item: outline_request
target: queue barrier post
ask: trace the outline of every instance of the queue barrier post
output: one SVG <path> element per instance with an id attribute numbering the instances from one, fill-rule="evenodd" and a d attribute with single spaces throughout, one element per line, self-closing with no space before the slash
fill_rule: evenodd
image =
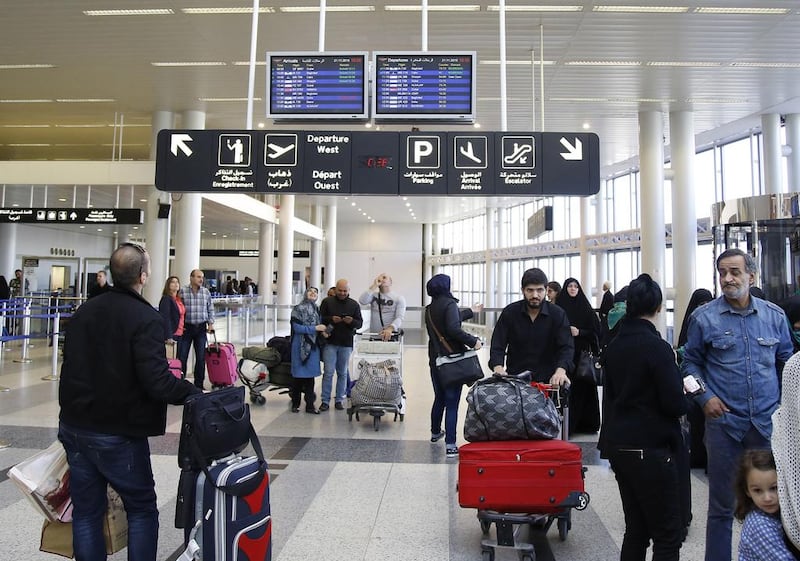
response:
<path id="1" fill-rule="evenodd" d="M 19 359 L 14 359 L 14 362 L 23 363 L 29 363 L 33 361 L 29 357 L 30 322 L 31 302 L 26 299 L 23 309 L 23 318 L 22 323 L 23 337 L 22 342 L 21 355 Z"/>
<path id="2" fill-rule="evenodd" d="M 59 381 L 58 370 L 58 339 L 60 327 L 60 310 L 58 306 L 58 299 L 56 299 L 55 308 L 55 312 L 53 320 L 53 329 L 51 334 L 52 340 L 51 364 L 52 366 L 51 374 L 40 378 L 45 381 Z"/>

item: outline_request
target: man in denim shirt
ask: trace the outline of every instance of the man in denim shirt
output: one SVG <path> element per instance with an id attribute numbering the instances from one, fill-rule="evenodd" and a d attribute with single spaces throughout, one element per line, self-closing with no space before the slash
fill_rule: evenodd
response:
<path id="1" fill-rule="evenodd" d="M 708 456 L 709 502 L 706 541 L 705 561 L 731 561 L 732 518 L 734 503 L 733 480 L 739 458 L 745 448 L 769 448 L 772 430 L 771 415 L 780 402 L 780 376 L 783 365 L 794 352 L 785 315 L 779 307 L 765 300 L 751 297 L 749 290 L 755 279 L 757 265 L 750 255 L 738 249 L 728 249 L 719 256 L 716 264 L 723 296 L 697 309 L 690 318 L 687 341 L 682 369 L 684 375 L 692 375 L 705 383 L 705 390 L 694 398 L 703 408 L 706 420 L 705 440 Z"/>

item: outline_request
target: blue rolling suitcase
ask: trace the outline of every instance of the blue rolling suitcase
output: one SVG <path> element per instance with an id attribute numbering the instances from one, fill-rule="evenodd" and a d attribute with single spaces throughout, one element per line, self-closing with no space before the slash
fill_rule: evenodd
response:
<path id="1" fill-rule="evenodd" d="M 271 561 L 271 519 L 269 499 L 269 475 L 265 472 L 263 460 L 257 457 L 240 457 L 232 456 L 215 462 L 197 476 L 195 500 L 195 519 L 199 521 L 195 538 L 200 550 L 200 558 L 204 561 Z"/>

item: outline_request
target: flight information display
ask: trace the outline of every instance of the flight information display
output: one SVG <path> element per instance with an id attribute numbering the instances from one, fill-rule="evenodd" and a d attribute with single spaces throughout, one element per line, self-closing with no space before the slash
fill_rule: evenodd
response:
<path id="1" fill-rule="evenodd" d="M 408 53 L 383 52 L 374 54 L 374 91 L 371 110 L 375 119 L 396 119 L 411 120 L 422 119 L 451 120 L 471 122 L 475 119 L 476 82 L 475 77 L 476 52 L 416 52 Z"/>
<path id="2" fill-rule="evenodd" d="M 368 84 L 367 53 L 310 52 L 302 53 L 275 53 L 267 53 L 267 117 L 275 119 L 338 119 L 363 120 L 368 118 L 367 88 Z"/>

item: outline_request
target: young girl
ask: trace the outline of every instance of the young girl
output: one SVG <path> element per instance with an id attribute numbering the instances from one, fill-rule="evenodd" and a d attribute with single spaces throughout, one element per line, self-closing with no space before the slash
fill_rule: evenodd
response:
<path id="1" fill-rule="evenodd" d="M 777 486 L 777 474 L 774 457 L 770 450 L 746 450 L 742 457 L 736 481 L 736 508 L 734 514 L 737 519 L 744 522 L 739 547 L 738 561 L 798 561 L 788 548 L 781 522 Z"/>

